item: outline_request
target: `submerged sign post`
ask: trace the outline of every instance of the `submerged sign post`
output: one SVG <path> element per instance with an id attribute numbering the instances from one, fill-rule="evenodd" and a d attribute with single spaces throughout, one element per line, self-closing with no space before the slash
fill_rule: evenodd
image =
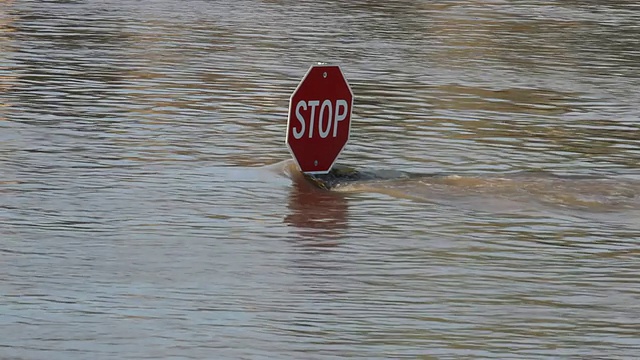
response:
<path id="1" fill-rule="evenodd" d="M 323 65 L 315 65 L 310 68 L 291 96 L 289 108 L 286 138 L 285 142 L 302 172 L 309 174 L 324 174 L 329 172 L 349 139 L 353 101 L 353 94 L 339 66 Z"/>

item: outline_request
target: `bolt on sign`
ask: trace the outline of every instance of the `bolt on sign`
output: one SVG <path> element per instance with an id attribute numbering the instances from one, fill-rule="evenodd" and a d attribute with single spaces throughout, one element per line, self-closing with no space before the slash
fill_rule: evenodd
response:
<path id="1" fill-rule="evenodd" d="M 349 139 L 350 134 L 351 116 L 353 105 L 353 94 L 339 66 L 325 65 L 313 65 L 307 72 L 291 96 L 289 107 L 287 130 L 285 142 L 301 171 L 308 174 L 324 174 L 329 172 Z"/>

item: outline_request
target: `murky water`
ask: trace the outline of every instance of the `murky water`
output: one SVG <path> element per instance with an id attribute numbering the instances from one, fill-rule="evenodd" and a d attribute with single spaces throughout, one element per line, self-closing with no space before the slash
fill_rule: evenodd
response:
<path id="1" fill-rule="evenodd" d="M 640 88 L 640 7 L 632 1 L 152 1 L 2 1 L 0 12 L 0 359 L 112 359 L 135 358 L 249 359 L 414 358 L 635 358 L 640 351 Z M 315 189 L 298 175 L 283 144 L 288 98 L 309 65 L 318 60 L 341 65 L 356 95 L 351 140 L 339 162 L 381 175 L 379 180 L 344 185 L 331 192 Z"/>

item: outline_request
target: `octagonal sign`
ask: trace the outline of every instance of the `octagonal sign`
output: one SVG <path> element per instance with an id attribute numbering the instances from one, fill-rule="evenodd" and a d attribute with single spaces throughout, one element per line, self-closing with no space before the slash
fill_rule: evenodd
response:
<path id="1" fill-rule="evenodd" d="M 291 96 L 289 107 L 287 130 L 285 142 L 302 172 L 310 174 L 323 174 L 329 172 L 349 139 L 353 101 L 353 94 L 339 66 L 321 65 L 315 65 L 310 68 Z"/>

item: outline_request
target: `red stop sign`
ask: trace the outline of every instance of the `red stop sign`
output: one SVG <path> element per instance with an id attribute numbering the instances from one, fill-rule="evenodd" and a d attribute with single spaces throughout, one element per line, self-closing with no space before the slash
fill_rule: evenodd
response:
<path id="1" fill-rule="evenodd" d="M 313 174 L 319 174 L 328 173 L 349 139 L 350 133 L 351 115 L 353 104 L 353 94 L 339 66 L 317 65 L 311 67 L 293 93 L 290 100 L 286 138 L 285 142 L 302 172 Z"/>

